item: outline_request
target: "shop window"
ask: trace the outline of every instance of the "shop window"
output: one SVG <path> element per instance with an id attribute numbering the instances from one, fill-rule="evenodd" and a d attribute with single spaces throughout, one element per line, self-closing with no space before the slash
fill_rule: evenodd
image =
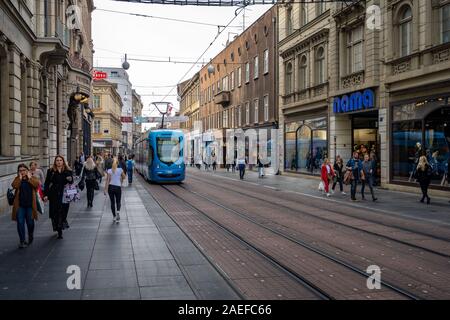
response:
<path id="1" fill-rule="evenodd" d="M 327 123 L 326 118 L 320 118 L 291 123 L 286 125 L 285 142 L 285 169 L 298 172 L 319 175 L 324 159 L 328 157 Z"/>
<path id="2" fill-rule="evenodd" d="M 441 8 L 441 42 L 444 43 L 450 42 L 450 4 L 447 4 Z"/>
<path id="3" fill-rule="evenodd" d="M 406 56 L 411 54 L 412 48 L 412 11 L 410 6 L 407 5 L 401 10 L 399 23 L 400 53 L 402 57 Z"/>

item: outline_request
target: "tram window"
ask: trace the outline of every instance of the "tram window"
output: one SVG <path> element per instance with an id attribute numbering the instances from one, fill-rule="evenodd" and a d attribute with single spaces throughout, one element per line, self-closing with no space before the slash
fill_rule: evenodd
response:
<path id="1" fill-rule="evenodd" d="M 181 151 L 181 146 L 180 139 L 165 138 L 161 137 L 157 137 L 156 141 L 157 143 L 157 155 L 160 161 L 164 163 L 175 163 L 179 159 L 179 155 Z"/>
<path id="2" fill-rule="evenodd" d="M 150 146 L 148 155 L 149 157 L 149 165 L 150 167 L 153 163 L 153 147 Z"/>

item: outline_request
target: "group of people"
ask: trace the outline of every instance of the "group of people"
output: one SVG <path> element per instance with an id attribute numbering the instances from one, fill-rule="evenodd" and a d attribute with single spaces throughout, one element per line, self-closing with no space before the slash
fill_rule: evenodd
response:
<path id="1" fill-rule="evenodd" d="M 366 186 L 370 189 L 372 200 L 377 201 L 374 192 L 374 180 L 376 173 L 377 164 L 375 160 L 371 159 L 367 153 L 362 161 L 358 152 L 354 152 L 352 158 L 347 162 L 345 166 L 342 158 L 339 154 L 336 158 L 334 165 L 331 165 L 331 161 L 327 158 L 325 159 L 321 169 L 321 182 L 323 185 L 323 190 L 329 198 L 333 193 L 338 182 L 339 184 L 341 193 L 345 195 L 346 194 L 343 189 L 343 184 L 351 184 L 351 200 L 356 202 L 357 185 L 361 182 L 361 195 L 363 200 L 365 200 L 365 190 Z M 330 184 L 333 183 L 333 184 L 330 193 Z"/>
<path id="2" fill-rule="evenodd" d="M 111 203 L 111 209 L 113 217 L 113 222 L 118 223 L 120 219 L 122 184 L 128 173 L 128 181 L 131 185 L 135 164 L 133 155 L 126 160 L 122 157 L 113 157 L 107 154 L 104 160 L 102 155 L 98 154 L 95 159 L 91 156 L 86 157 L 82 154 L 75 162 L 75 175 L 62 155 L 55 156 L 53 165 L 48 170 L 45 176 L 36 161 L 31 162 L 29 167 L 23 163 L 18 165 L 17 174 L 11 185 L 12 187 L 10 203 L 12 207 L 12 220 L 17 222 L 17 229 L 19 237 L 19 248 L 25 248 L 33 243 L 34 237 L 35 221 L 38 220 L 39 213 L 44 213 L 44 203 L 49 203 L 49 216 L 52 222 L 53 231 L 57 232 L 57 239 L 63 239 L 63 230 L 70 228 L 67 219 L 71 201 L 75 201 L 79 196 L 79 192 L 83 190 L 85 184 L 87 191 L 87 207 L 93 207 L 95 190 L 99 190 L 99 185 L 106 174 L 104 194 L 109 196 Z M 28 240 L 26 240 L 25 226 L 28 232 Z"/>

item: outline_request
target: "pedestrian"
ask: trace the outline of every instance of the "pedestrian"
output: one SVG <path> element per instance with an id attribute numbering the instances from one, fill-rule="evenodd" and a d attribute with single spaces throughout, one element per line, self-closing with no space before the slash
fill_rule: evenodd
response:
<path id="1" fill-rule="evenodd" d="M 78 157 L 74 162 L 74 166 L 73 167 L 75 170 L 75 174 L 78 178 L 80 176 L 82 171 L 83 165 L 80 161 Z"/>
<path id="2" fill-rule="evenodd" d="M 99 153 L 98 152 L 96 163 L 96 167 L 100 175 L 99 180 L 98 178 L 98 182 L 100 185 L 102 181 L 102 177 L 103 177 L 105 173 L 104 172 L 104 160 L 101 154 Z"/>
<path id="3" fill-rule="evenodd" d="M 333 179 L 332 193 L 334 193 L 335 188 L 337 184 L 338 183 L 339 183 L 340 189 L 342 195 L 346 195 L 346 194 L 343 190 L 343 182 L 344 174 L 343 172 L 344 168 L 343 161 L 340 155 L 337 155 L 333 167 L 335 174 L 334 181 Z"/>
<path id="4" fill-rule="evenodd" d="M 118 163 L 119 167 L 123 170 L 124 173 L 127 172 L 127 169 L 125 161 L 123 156 L 120 154 L 118 157 Z"/>
<path id="5" fill-rule="evenodd" d="M 84 164 L 86 159 L 84 153 L 85 152 L 81 152 L 80 154 L 79 161 L 83 167 Z"/>
<path id="6" fill-rule="evenodd" d="M 31 161 L 30 164 L 30 172 L 33 177 L 35 177 L 39 180 L 39 184 L 38 191 L 40 197 L 42 200 L 44 196 L 43 193 L 43 189 L 45 181 L 45 175 L 41 169 L 39 168 L 39 164 L 35 161 Z"/>
<path id="7" fill-rule="evenodd" d="M 427 198 L 427 204 L 430 204 L 430 198 L 428 195 L 428 188 L 431 181 L 432 171 L 432 169 L 430 165 L 427 160 L 426 156 L 422 156 L 419 158 L 419 162 L 416 169 L 415 176 L 415 177 L 419 183 L 422 191 L 422 198 L 420 202 L 424 203 L 425 198 Z"/>
<path id="8" fill-rule="evenodd" d="M 111 209 L 113 216 L 113 222 L 119 223 L 120 219 L 121 199 L 122 192 L 121 188 L 123 180 L 125 179 L 125 173 L 119 165 L 118 159 L 114 157 L 112 168 L 107 170 L 107 174 L 104 193 L 106 196 L 106 192 L 108 192 L 110 198 L 111 204 Z"/>
<path id="9" fill-rule="evenodd" d="M 14 202 L 12 212 L 12 220 L 17 222 L 17 228 L 20 242 L 19 244 L 19 248 L 25 248 L 33 242 L 34 236 L 34 220 L 38 220 L 37 205 L 37 191 L 39 184 L 38 178 L 32 175 L 28 168 L 25 164 L 19 164 L 16 177 L 12 183 L 12 187 L 16 190 L 15 193 Z M 25 225 L 26 223 L 28 234 L 28 242 L 25 241 Z"/>
<path id="10" fill-rule="evenodd" d="M 378 180 L 378 159 L 375 152 L 372 151 L 370 154 L 370 160 L 372 164 L 372 170 L 373 170 L 372 174 L 373 182 L 373 186 L 379 185 L 378 184 L 377 178 Z"/>
<path id="11" fill-rule="evenodd" d="M 240 179 L 243 180 L 245 175 L 246 163 L 246 161 L 244 157 L 240 157 L 242 158 L 238 158 L 237 162 L 239 170 Z"/>
<path id="12" fill-rule="evenodd" d="M 335 173 L 328 158 L 325 158 L 321 168 L 321 179 L 324 185 L 324 190 L 326 193 L 327 197 L 330 197 L 329 186 L 335 175 Z"/>
<path id="13" fill-rule="evenodd" d="M 232 173 L 235 173 L 236 169 L 237 160 L 238 159 L 234 158 L 232 166 Z"/>
<path id="14" fill-rule="evenodd" d="M 134 159 L 133 161 L 134 156 L 131 156 L 130 159 L 128 159 L 126 163 L 126 167 L 127 171 L 128 179 L 129 184 L 132 184 L 133 176 L 133 172 L 135 165 Z"/>
<path id="15" fill-rule="evenodd" d="M 93 199 L 94 201 L 95 190 L 98 190 L 99 188 L 97 179 L 101 176 L 94 161 L 92 157 L 88 157 L 83 168 L 82 181 L 85 181 L 87 192 L 87 197 L 88 207 L 93 207 Z"/>
<path id="16" fill-rule="evenodd" d="M 359 158 L 359 153 L 355 151 L 354 153 L 353 151 L 353 158 L 348 161 L 346 165 L 346 176 L 349 175 L 348 181 L 349 180 L 351 184 L 351 199 L 352 201 L 356 201 L 356 197 L 357 185 L 360 179 L 360 173 L 362 169 L 362 164 Z M 344 181 L 348 180 L 344 176 Z"/>
<path id="17" fill-rule="evenodd" d="M 213 152 L 211 156 L 211 159 L 213 171 L 216 171 L 217 167 L 217 158 L 214 152 Z"/>
<path id="18" fill-rule="evenodd" d="M 264 178 L 264 165 L 261 161 L 260 157 L 258 156 L 257 160 L 258 170 L 258 177 L 260 178 Z"/>
<path id="19" fill-rule="evenodd" d="M 58 239 L 63 239 L 62 232 L 64 229 L 69 228 L 67 221 L 67 217 L 69 209 L 70 203 L 63 203 L 64 190 L 65 186 L 74 182 L 72 170 L 68 166 L 63 156 L 58 155 L 55 158 L 53 166 L 48 169 L 44 187 L 44 201 L 49 201 L 49 213 L 52 223 L 53 231 L 58 232 Z"/>
<path id="20" fill-rule="evenodd" d="M 112 168 L 113 159 L 111 154 L 108 154 L 106 157 L 104 164 L 104 170 L 106 171 Z"/>
<path id="21" fill-rule="evenodd" d="M 361 177 L 361 181 L 362 185 L 361 189 L 362 199 L 365 200 L 364 191 L 365 191 L 365 187 L 367 184 L 369 188 L 372 196 L 372 200 L 376 202 L 377 199 L 374 194 L 373 185 L 373 181 L 374 173 L 372 160 L 370 160 L 369 155 L 366 153 L 364 157 L 364 160 L 362 164 Z"/>

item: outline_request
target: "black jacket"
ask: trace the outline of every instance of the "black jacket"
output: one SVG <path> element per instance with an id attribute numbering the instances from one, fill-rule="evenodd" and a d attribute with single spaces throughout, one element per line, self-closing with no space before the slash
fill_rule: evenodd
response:
<path id="1" fill-rule="evenodd" d="M 430 166 L 428 165 L 426 165 L 426 169 L 424 170 L 417 168 L 415 175 L 415 177 L 420 184 L 423 185 L 429 185 L 431 181 L 432 170 Z"/>
<path id="2" fill-rule="evenodd" d="M 340 167 L 336 161 L 333 166 L 333 168 L 338 179 L 342 177 L 343 177 L 343 171 L 345 168 L 342 162 L 342 167 L 341 165 Z"/>
<path id="3" fill-rule="evenodd" d="M 83 171 L 82 179 L 89 180 L 96 180 L 100 178 L 101 176 L 96 166 L 93 170 L 89 170 L 85 167 Z"/>

